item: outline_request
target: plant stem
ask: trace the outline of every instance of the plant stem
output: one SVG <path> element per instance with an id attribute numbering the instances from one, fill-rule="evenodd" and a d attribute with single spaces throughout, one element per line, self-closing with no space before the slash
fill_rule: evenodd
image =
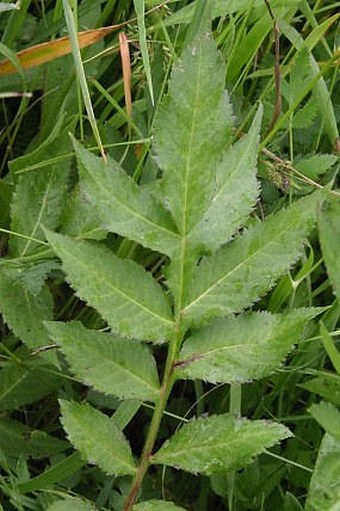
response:
<path id="1" fill-rule="evenodd" d="M 173 378 L 173 365 L 177 357 L 182 338 L 179 320 L 175 327 L 174 338 L 170 343 L 163 378 L 162 385 L 160 391 L 160 397 L 156 405 L 142 453 L 139 466 L 133 483 L 124 505 L 123 511 L 131 511 L 136 499 L 146 473 L 150 464 L 150 459 L 152 452 L 158 433 L 164 410 L 165 410 L 168 398 L 176 379 Z"/>

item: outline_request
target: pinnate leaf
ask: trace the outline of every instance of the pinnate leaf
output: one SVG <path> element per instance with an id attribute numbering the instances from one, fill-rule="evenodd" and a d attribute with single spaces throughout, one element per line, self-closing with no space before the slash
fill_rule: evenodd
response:
<path id="1" fill-rule="evenodd" d="M 218 316 L 223 316 L 240 311 L 253 303 L 274 285 L 276 279 L 282 274 L 287 271 L 300 255 L 304 240 L 313 223 L 320 196 L 317 192 L 310 196 L 301 199 L 285 210 L 285 209 L 250 228 L 234 241 L 222 248 L 213 255 L 205 258 L 195 270 L 183 312 L 188 322 L 198 324 L 205 320 Z"/>
<path id="2" fill-rule="evenodd" d="M 113 331 L 123 336 L 159 341 L 165 340 L 172 329 L 172 317 L 170 307 L 161 288 L 152 277 L 140 266 L 130 260 L 124 260 L 117 257 L 106 248 L 83 240 L 76 240 L 56 233 L 48 232 L 47 237 L 50 245 L 61 259 L 68 279 L 77 292 L 80 298 L 86 301 L 97 310 L 108 323 Z"/>
<path id="3" fill-rule="evenodd" d="M 155 500 L 153 500 L 149 501 L 141 502 L 133 507 L 133 511 L 185 511 L 184 508 L 178 506 L 171 502 L 167 501 Z"/>
<path id="4" fill-rule="evenodd" d="M 328 274 L 333 286 L 334 292 L 338 299 L 340 299 L 340 260 L 339 256 L 340 250 L 340 202 L 338 197 L 330 198 L 327 205 L 320 213 L 319 218 L 319 233 L 322 250 Z"/>
<path id="5" fill-rule="evenodd" d="M 185 342 L 179 356 L 176 372 L 181 378 L 202 379 L 213 383 L 220 382 L 230 383 L 248 381 L 266 376 L 276 369 L 298 339 L 306 322 L 318 312 L 314 309 L 302 309 L 280 315 L 274 315 L 265 312 L 261 313 L 243 314 L 233 318 L 217 319 L 198 331 Z"/>
<path id="6" fill-rule="evenodd" d="M 161 448 L 152 458 L 153 464 L 162 464 L 182 469 L 195 474 L 199 473 L 210 475 L 225 470 L 236 470 L 241 468 L 252 461 L 253 457 L 263 452 L 267 448 L 292 435 L 288 429 L 277 423 L 271 423 L 264 421 L 251 421 L 244 419 L 238 419 L 232 415 L 221 415 L 195 419 L 181 427 Z"/>
<path id="7" fill-rule="evenodd" d="M 105 162 L 100 158 L 95 156 L 85 149 L 74 140 L 74 145 L 78 160 L 82 191 L 95 209 L 103 227 L 108 230 L 136 241 L 146 247 L 171 255 L 179 246 L 180 239 L 170 215 L 156 199 L 146 190 L 138 186 L 121 168 L 117 162 L 110 158 Z"/>
<path id="8" fill-rule="evenodd" d="M 229 142 L 232 124 L 231 108 L 224 88 L 225 78 L 225 70 L 215 45 L 208 35 L 202 35 L 194 40 L 193 45 L 186 48 L 174 66 L 167 96 L 158 109 L 155 121 L 155 139 L 157 158 L 163 173 L 163 186 L 164 202 L 171 212 L 180 233 L 185 236 L 201 218 L 209 203 L 213 190 L 216 165 Z"/>
<path id="9" fill-rule="evenodd" d="M 237 229 L 241 227 L 248 216 L 256 201 L 258 193 L 258 186 L 256 178 L 259 133 L 262 115 L 262 107 L 260 107 L 254 119 L 253 124 L 248 134 L 242 139 L 233 145 L 222 157 L 216 167 L 216 177 L 215 190 L 209 206 L 203 217 L 190 233 L 188 238 L 191 243 L 202 244 L 210 249 L 215 250 L 230 239 Z"/>
<path id="10" fill-rule="evenodd" d="M 159 383 L 155 362 L 147 346 L 137 341 L 121 339 L 113 335 L 87 329 L 78 322 L 65 323 L 61 322 L 48 322 L 46 325 L 53 341 L 59 344 L 71 367 L 74 374 L 86 384 L 101 392 L 114 395 L 123 399 L 135 399 L 153 401 L 158 399 Z"/>
<path id="11" fill-rule="evenodd" d="M 73 443 L 84 459 L 99 466 L 105 472 L 109 474 L 120 475 L 133 475 L 136 468 L 128 442 L 113 420 L 108 417 L 88 404 L 81 404 L 60 400 L 62 415 L 61 421 L 66 431 L 71 442 Z"/>

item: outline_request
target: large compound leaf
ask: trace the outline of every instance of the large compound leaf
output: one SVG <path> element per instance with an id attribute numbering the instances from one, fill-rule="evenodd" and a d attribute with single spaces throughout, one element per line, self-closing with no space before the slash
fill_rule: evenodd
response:
<path id="1" fill-rule="evenodd" d="M 180 239 L 170 215 L 156 199 L 146 190 L 141 188 L 120 168 L 119 164 L 111 158 L 106 162 L 92 154 L 74 140 L 74 145 L 78 160 L 81 183 L 81 188 L 92 205 L 101 221 L 102 226 L 106 229 L 136 241 L 145 246 L 164 253 L 170 255 L 179 247 Z"/>
<path id="2" fill-rule="evenodd" d="M 157 158 L 164 173 L 163 184 L 164 202 L 172 214 L 178 229 L 182 236 L 186 235 L 198 221 L 207 207 L 213 190 L 216 165 L 229 141 L 232 123 L 231 108 L 224 88 L 225 80 L 225 70 L 215 45 L 207 34 L 195 39 L 193 45 L 186 48 L 174 66 L 167 96 L 158 109 L 155 121 L 155 137 Z"/>
<path id="3" fill-rule="evenodd" d="M 319 218 L 319 233 L 322 250 L 328 274 L 332 284 L 336 297 L 340 299 L 340 230 L 340 203 L 339 198 L 335 197 L 330 199 L 324 210 L 321 211 Z"/>
<path id="4" fill-rule="evenodd" d="M 267 448 L 290 436 L 289 430 L 280 424 L 263 421 L 249 421 L 245 419 L 238 419 L 231 415 L 220 415 L 196 419 L 186 424 L 170 438 L 152 458 L 152 463 L 171 466 L 182 469 L 195 474 L 200 473 L 210 475 L 225 470 L 238 470 L 252 461 L 253 457 L 263 452 Z"/>
<path id="5" fill-rule="evenodd" d="M 119 475 L 134 475 L 136 468 L 129 445 L 123 434 L 116 425 L 114 421 L 88 404 L 81 404 L 60 400 L 62 415 L 61 420 L 70 440 L 79 451 L 83 458 L 89 462 L 96 464 L 108 474 Z"/>
<path id="6" fill-rule="evenodd" d="M 248 134 L 241 140 L 233 145 L 217 164 L 215 190 L 209 207 L 200 221 L 189 234 L 189 240 L 194 243 L 204 245 L 210 249 L 214 250 L 229 240 L 234 233 L 245 221 L 256 201 L 258 193 L 258 187 L 256 175 L 259 133 L 262 115 L 262 108 L 261 106 L 254 119 L 253 124 Z"/>
<path id="7" fill-rule="evenodd" d="M 130 260 L 124 260 L 117 257 L 104 247 L 97 246 L 87 241 L 80 241 L 58 234 L 50 232 L 46 235 L 50 244 L 61 260 L 68 279 L 77 292 L 80 298 L 86 301 L 97 310 L 108 323 L 113 331 L 123 336 L 159 341 L 165 340 L 172 329 L 172 319 L 170 307 L 161 288 L 152 277 L 140 266 Z"/>
<path id="8" fill-rule="evenodd" d="M 67 133 L 57 136 L 52 133 L 49 139 L 37 149 L 31 153 L 13 161 L 10 166 L 12 173 L 20 172 L 13 199 L 11 213 L 11 228 L 14 232 L 43 241 L 45 236 L 41 227 L 43 225 L 53 230 L 58 226 L 60 216 L 65 204 L 66 198 L 68 177 L 70 166 L 70 158 L 54 161 L 52 160 L 61 153 L 67 153 L 70 149 L 70 141 Z M 13 256 L 23 256 L 32 253 L 42 245 L 30 239 L 26 239 L 13 235 L 10 239 L 10 251 Z M 45 160 L 51 160 L 49 166 L 45 165 Z M 34 167 L 27 171 L 27 167 Z"/>
<path id="9" fill-rule="evenodd" d="M 181 378 L 202 379 L 213 383 L 220 382 L 230 383 L 248 381 L 266 376 L 278 367 L 295 342 L 297 342 L 306 322 L 318 312 L 314 309 L 300 309 L 287 314 L 273 315 L 265 312 L 261 313 L 244 314 L 235 318 L 219 319 L 209 323 L 186 341 L 180 353 L 176 372 Z"/>
<path id="10" fill-rule="evenodd" d="M 52 296 L 46 285 L 41 290 L 37 295 L 33 295 L 23 286 L 5 269 L 0 269 L 0 310 L 5 321 L 16 336 L 25 343 L 30 348 L 36 348 L 42 345 L 46 345 L 48 340 L 47 332 L 43 324 L 44 320 L 53 320 L 53 301 Z"/>
<path id="11" fill-rule="evenodd" d="M 47 511 L 95 511 L 97 508 L 92 505 L 91 503 L 80 499 L 76 497 L 68 497 L 53 503 L 52 505 L 48 507 Z"/>
<path id="12" fill-rule="evenodd" d="M 340 440 L 326 433 L 320 446 L 315 468 L 311 480 L 305 511 L 323 511 L 338 510 L 340 505 Z"/>
<path id="13" fill-rule="evenodd" d="M 122 399 L 135 399 L 153 401 L 158 399 L 159 383 L 155 362 L 147 346 L 137 341 L 120 339 L 113 335 L 87 329 L 78 322 L 65 323 L 61 322 L 50 322 L 46 324 L 54 342 L 60 345 L 71 367 L 74 374 L 86 384 L 101 392 L 115 395 Z"/>
<path id="14" fill-rule="evenodd" d="M 308 197 L 301 199 L 285 210 L 283 210 L 251 228 L 233 242 L 224 247 L 210 257 L 206 257 L 195 270 L 183 312 L 188 322 L 197 324 L 207 319 L 218 316 L 225 316 L 248 307 L 273 286 L 277 278 L 291 267 L 299 256 L 305 239 L 316 215 L 316 207 L 320 198 L 317 192 Z"/>
<path id="15" fill-rule="evenodd" d="M 185 509 L 174 504 L 174 503 L 167 501 L 155 500 L 153 500 L 149 501 L 141 502 L 133 507 L 133 511 L 185 511 Z"/>

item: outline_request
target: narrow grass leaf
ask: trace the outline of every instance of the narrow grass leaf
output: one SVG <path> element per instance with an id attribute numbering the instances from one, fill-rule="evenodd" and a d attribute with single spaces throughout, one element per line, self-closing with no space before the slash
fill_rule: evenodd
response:
<path id="1" fill-rule="evenodd" d="M 305 510 L 308 511 L 325 511 L 332 510 L 336 511 L 340 502 L 340 440 L 326 433 L 321 443 L 314 471 L 311 480 Z"/>
<path id="2" fill-rule="evenodd" d="M 301 50 L 305 44 L 309 51 L 309 58 L 313 79 L 319 77 L 314 86 L 314 92 L 318 107 L 324 123 L 324 129 L 328 136 L 333 147 L 339 137 L 339 133 L 331 96 L 324 78 L 320 74 L 320 70 L 319 66 L 311 52 L 312 47 L 315 43 L 315 39 L 309 39 L 312 44 L 308 44 L 308 41 L 305 42 L 299 33 L 290 25 L 284 20 L 280 18 L 279 29 L 296 48 L 297 50 Z M 329 28 L 329 20 L 326 20 L 325 28 Z M 275 133 L 280 127 L 279 122 L 275 129 Z M 319 37 L 321 37 L 320 31 L 318 30 Z M 306 88 L 306 94 L 309 92 Z M 334 22 L 335 18 L 330 21 Z M 304 99 L 301 96 L 301 101 Z"/>
<path id="3" fill-rule="evenodd" d="M 322 322 L 320 324 L 320 335 L 326 351 L 338 375 L 340 376 L 340 352 L 337 348 L 333 340 L 328 331 Z"/>
<path id="4" fill-rule="evenodd" d="M 340 414 L 339 410 L 335 408 L 332 404 L 324 401 L 312 404 L 308 411 L 313 417 L 325 430 L 329 434 L 335 438 L 340 442 Z"/>
<path id="5" fill-rule="evenodd" d="M 231 415 L 221 415 L 195 419 L 185 425 L 169 439 L 152 458 L 152 463 L 176 467 L 195 474 L 200 473 L 209 475 L 226 470 L 238 470 L 251 462 L 255 456 L 263 452 L 267 448 L 290 436 L 289 430 L 280 424 L 263 421 L 249 421 L 245 419 L 238 419 Z"/>
<path id="6" fill-rule="evenodd" d="M 332 284 L 334 292 L 338 299 L 340 299 L 340 260 L 339 256 L 340 250 L 340 202 L 338 198 L 332 198 L 330 197 L 325 206 L 321 211 L 319 217 L 319 234 L 321 247 L 325 262 L 328 275 Z"/>
<path id="7" fill-rule="evenodd" d="M 223 243 L 227 242 L 246 219 L 257 200 L 259 189 L 256 176 L 259 133 L 262 115 L 262 107 L 260 107 L 254 119 L 253 124 L 248 134 L 241 140 L 232 146 L 222 157 L 217 165 L 215 190 L 208 208 L 203 217 L 190 233 L 188 238 L 192 243 L 201 244 L 212 250 L 219 248 Z"/>
<path id="8" fill-rule="evenodd" d="M 169 501 L 159 500 L 152 500 L 148 501 L 142 502 L 133 507 L 133 511 L 185 511 L 185 509 L 176 505 L 173 503 Z"/>
<path id="9" fill-rule="evenodd" d="M 80 297 L 96 309 L 108 323 L 113 331 L 123 336 L 158 341 L 164 341 L 170 334 L 172 330 L 172 316 L 169 304 L 161 288 L 152 277 L 140 266 L 130 260 L 124 260 L 117 257 L 104 247 L 98 246 L 86 241 L 77 241 L 59 234 L 49 232 L 47 236 L 51 247 L 61 259 L 67 278 Z"/>
<path id="10" fill-rule="evenodd" d="M 71 367 L 73 373 L 87 385 L 101 392 L 114 395 L 121 399 L 136 399 L 150 401 L 156 401 L 159 394 L 159 385 L 156 364 L 147 346 L 132 340 L 120 339 L 115 336 L 93 330 L 88 330 L 78 322 L 65 323 L 61 322 L 48 322 L 46 326 L 54 342 L 61 346 L 62 351 Z"/>
<path id="11" fill-rule="evenodd" d="M 70 38 L 72 52 L 75 64 L 77 75 L 89 121 L 97 144 L 104 160 L 107 159 L 106 158 L 95 116 L 93 109 L 85 72 L 81 56 L 75 23 L 71 9 L 68 0 L 62 0 L 65 18 Z"/>
<path id="12" fill-rule="evenodd" d="M 145 18 L 145 4 L 144 0 L 134 0 L 134 5 L 137 17 L 139 40 L 142 58 L 149 91 L 151 102 L 154 106 L 154 96 L 152 78 L 149 55 L 148 52 L 146 35 Z"/>
<path id="13" fill-rule="evenodd" d="M 186 236 L 202 216 L 209 203 L 214 184 L 214 179 L 217 163 L 230 140 L 232 121 L 231 108 L 224 88 L 225 72 L 224 66 L 213 42 L 206 34 L 195 39 L 192 45 L 184 50 L 181 56 L 174 65 L 168 93 L 158 109 L 155 120 L 155 147 L 157 159 L 164 174 L 162 184 L 165 205 L 171 212 L 181 236 Z"/>
<path id="14" fill-rule="evenodd" d="M 315 193 L 298 201 L 288 208 L 283 210 L 250 228 L 241 236 L 218 251 L 213 255 L 205 258 L 195 270 L 184 308 L 183 313 L 189 323 L 198 324 L 205 320 L 218 316 L 223 316 L 240 311 L 253 303 L 274 285 L 276 279 L 291 267 L 299 256 L 305 239 L 314 222 L 318 203 L 321 199 L 319 193 Z"/>
<path id="15" fill-rule="evenodd" d="M 62 38 L 32 46 L 16 54 L 16 57 L 19 64 L 23 69 L 29 69 L 51 61 L 68 54 L 72 52 L 71 42 L 69 37 L 62 37 Z M 85 31 L 77 33 L 79 48 L 84 48 L 99 41 L 107 35 L 118 29 L 122 25 L 114 25 L 101 28 Z M 9 59 L 0 62 L 0 75 L 6 75 L 18 72 L 20 68 Z"/>
<path id="16" fill-rule="evenodd" d="M 127 441 L 122 433 L 111 419 L 88 404 L 81 404 L 60 400 L 62 415 L 62 424 L 67 433 L 70 440 L 88 462 L 98 465 L 102 470 L 108 474 L 115 475 L 134 475 L 136 468 L 129 445 Z"/>
<path id="17" fill-rule="evenodd" d="M 72 497 L 68 496 L 68 497 L 62 500 L 55 502 L 50 506 L 48 507 L 47 511 L 96 511 L 97 508 L 91 503 L 87 501 L 81 499 L 77 497 Z"/>
<path id="18" fill-rule="evenodd" d="M 23 494 L 47 488 L 47 487 L 63 481 L 70 477 L 80 470 L 86 463 L 81 458 L 78 452 L 74 452 L 74 453 L 61 460 L 60 462 L 54 464 L 43 472 L 35 477 L 23 482 L 19 482 L 17 487 L 20 493 Z"/>
<path id="19" fill-rule="evenodd" d="M 170 215 L 163 207 L 148 191 L 141 188 L 124 172 L 116 161 L 110 158 L 105 162 L 92 154 L 75 141 L 74 145 L 78 160 L 80 177 L 81 189 L 92 205 L 101 221 L 101 225 L 106 229 L 131 239 L 147 247 L 170 255 L 180 247 L 180 239 Z"/>
<path id="20" fill-rule="evenodd" d="M 179 356 L 176 373 L 179 377 L 205 380 L 210 382 L 241 383 L 261 378 L 268 375 L 278 367 L 300 337 L 306 322 L 318 313 L 316 309 L 299 309 L 288 314 L 274 315 L 265 312 L 239 315 L 235 318 L 219 319 L 212 322 L 189 338 L 184 344 Z"/>

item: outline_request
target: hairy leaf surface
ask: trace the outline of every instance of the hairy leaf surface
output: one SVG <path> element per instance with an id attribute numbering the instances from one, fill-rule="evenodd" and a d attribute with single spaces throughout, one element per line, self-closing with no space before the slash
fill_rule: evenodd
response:
<path id="1" fill-rule="evenodd" d="M 225 78 L 225 70 L 214 43 L 207 35 L 203 35 L 184 51 L 174 66 L 167 96 L 158 109 L 155 121 L 155 138 L 157 158 L 164 173 L 162 184 L 165 204 L 171 212 L 181 235 L 186 236 L 201 217 L 208 205 L 214 187 L 216 165 L 229 141 L 232 123 L 231 108 L 224 88 Z"/>
<path id="2" fill-rule="evenodd" d="M 336 297 L 340 299 L 340 230 L 340 203 L 339 198 L 335 197 L 336 198 L 330 198 L 326 208 L 321 211 L 319 218 L 319 233 L 322 250 L 328 274 L 332 284 Z"/>
<path id="3" fill-rule="evenodd" d="M 334 407 L 331 403 L 324 401 L 319 402 L 321 403 L 316 403 L 312 404 L 308 410 L 316 421 L 331 435 L 339 441 L 340 441 L 340 413 L 338 409 Z"/>
<path id="4" fill-rule="evenodd" d="M 136 469 L 129 444 L 120 430 L 119 430 L 114 421 L 88 404 L 81 404 L 60 400 L 62 415 L 61 420 L 70 440 L 88 462 L 96 464 L 108 474 L 121 475 L 133 475 Z"/>
<path id="5" fill-rule="evenodd" d="M 326 433 L 320 446 L 315 468 L 311 480 L 305 511 L 324 511 L 337 510 L 340 503 L 340 440 Z"/>
<path id="6" fill-rule="evenodd" d="M 138 186 L 121 168 L 117 162 L 110 158 L 106 163 L 102 159 L 95 156 L 85 149 L 74 140 L 74 145 L 78 160 L 81 182 L 81 188 L 99 216 L 102 226 L 108 230 L 136 241 L 142 245 L 169 255 L 179 247 L 180 239 L 170 215 L 156 199 L 146 190 Z"/>
<path id="7" fill-rule="evenodd" d="M 315 217 L 319 194 L 315 193 L 305 198 L 301 199 L 288 208 L 274 215 L 252 227 L 236 240 L 221 249 L 213 255 L 205 258 L 195 270 L 183 313 L 188 322 L 196 324 L 215 316 L 224 316 L 241 310 L 250 305 L 273 286 L 277 278 L 286 271 L 296 260 L 301 252 L 304 240 L 313 223 Z"/>
<path id="8" fill-rule="evenodd" d="M 60 223 L 61 223 L 61 232 L 70 236 L 85 239 L 91 239 L 100 240 L 105 239 L 107 235 L 107 231 L 102 227 L 102 223 L 93 205 L 89 202 L 80 189 L 79 183 L 78 182 L 69 194 L 67 203 L 63 212 Z"/>
<path id="9" fill-rule="evenodd" d="M 148 501 L 142 502 L 133 507 L 133 511 L 185 511 L 185 509 L 176 505 L 173 503 L 168 501 L 156 500 L 152 500 Z"/>
<path id="10" fill-rule="evenodd" d="M 216 168 L 216 180 L 214 193 L 209 206 L 203 217 L 190 233 L 188 238 L 191 243 L 202 244 L 212 250 L 219 248 L 223 243 L 227 242 L 246 219 L 255 203 L 259 192 L 256 176 L 258 147 L 259 133 L 262 115 L 262 107 L 260 107 L 249 132 L 243 139 L 236 143 L 223 155 Z"/>
<path id="11" fill-rule="evenodd" d="M 52 295 L 45 285 L 37 295 L 32 294 L 18 282 L 13 273 L 9 276 L 5 269 L 0 269 L 0 310 L 6 322 L 16 336 L 25 343 L 30 348 L 36 348 L 42 345 L 46 345 L 48 337 L 47 332 L 43 324 L 43 320 L 51 320 L 53 317 L 53 304 Z M 46 353 L 47 358 L 51 355 Z"/>
<path id="12" fill-rule="evenodd" d="M 66 197 L 68 176 L 70 167 L 70 159 L 64 159 L 53 163 L 53 158 L 62 153 L 68 152 L 71 146 L 67 132 L 61 135 L 53 137 L 30 154 L 21 157 L 13 161 L 10 166 L 13 173 L 23 171 L 28 167 L 34 165 L 34 169 L 20 174 L 14 193 L 11 212 L 11 229 L 15 232 L 44 241 L 45 237 L 41 225 L 54 229 L 58 226 L 61 213 L 65 205 Z M 10 251 L 13 256 L 23 256 L 32 253 L 42 245 L 34 241 L 13 235 L 10 238 Z M 44 160 L 52 160 L 49 166 L 43 166 Z"/>
<path id="13" fill-rule="evenodd" d="M 238 419 L 231 415 L 220 415 L 196 419 L 186 424 L 170 438 L 152 458 L 152 462 L 182 469 L 195 474 L 200 473 L 208 475 L 225 470 L 236 470 L 241 468 L 252 461 L 253 457 L 261 453 L 267 448 L 292 435 L 289 430 L 280 424 L 263 421 L 249 421 L 245 419 Z"/>
<path id="14" fill-rule="evenodd" d="M 52 248 L 61 259 L 68 279 L 80 297 L 96 309 L 108 323 L 113 331 L 123 336 L 159 341 L 163 341 L 171 331 L 172 325 L 172 319 L 170 307 L 161 288 L 147 272 L 133 261 L 120 259 L 113 254 L 106 248 L 94 245 L 90 242 L 75 240 L 59 234 L 49 232 L 47 236 Z"/>
<path id="15" fill-rule="evenodd" d="M 79 322 L 64 323 L 60 322 L 48 322 L 46 325 L 53 341 L 60 345 L 75 375 L 87 385 L 92 386 L 98 391 L 114 395 L 122 399 L 135 399 L 153 401 L 158 399 L 159 385 L 156 364 L 147 346 L 136 341 L 117 338 L 116 336 L 92 330 L 88 330 Z"/>
<path id="16" fill-rule="evenodd" d="M 181 378 L 202 379 L 213 383 L 220 382 L 230 383 L 248 381 L 266 376 L 276 369 L 293 346 L 299 339 L 305 323 L 317 313 L 315 309 L 300 309 L 287 314 L 273 315 L 265 312 L 261 313 L 244 314 L 235 318 L 219 319 L 209 323 L 186 341 L 180 353 L 178 365 L 176 372 Z"/>

